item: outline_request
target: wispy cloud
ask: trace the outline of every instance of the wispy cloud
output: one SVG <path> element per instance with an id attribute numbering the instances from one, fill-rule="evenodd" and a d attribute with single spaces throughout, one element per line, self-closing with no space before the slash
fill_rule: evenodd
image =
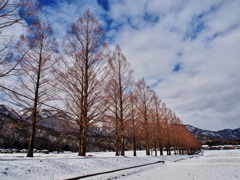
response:
<path id="1" fill-rule="evenodd" d="M 178 1 L 144 0 L 133 1 L 125 0 L 90 0 L 71 0 L 47 1 L 45 8 L 47 15 L 44 17 L 49 20 L 55 33 L 56 38 L 61 42 L 67 31 L 70 24 L 75 22 L 85 9 L 89 8 L 98 19 L 106 31 L 106 40 L 112 49 L 117 43 L 122 47 L 123 51 L 135 72 L 134 76 L 136 80 L 144 76 L 147 82 L 179 117 L 184 123 L 188 123 L 199 127 L 213 130 L 240 127 L 240 73 L 239 69 L 240 65 L 240 23 L 239 19 L 240 15 L 240 1 L 236 0 L 226 1 L 213 0 L 207 1 L 191 0 L 193 1 L 185 0 Z"/>

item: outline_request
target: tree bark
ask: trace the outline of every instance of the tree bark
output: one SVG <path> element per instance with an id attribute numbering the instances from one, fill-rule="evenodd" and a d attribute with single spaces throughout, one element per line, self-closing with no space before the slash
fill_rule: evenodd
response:
<path id="1" fill-rule="evenodd" d="M 135 119 L 133 113 L 132 114 L 133 128 L 133 156 L 136 156 L 136 136 L 135 123 Z M 132 104 L 132 106 L 133 106 L 133 105 Z"/>
<path id="2" fill-rule="evenodd" d="M 34 142 L 35 138 L 35 131 L 37 115 L 38 98 L 39 92 L 40 79 L 42 58 L 42 43 L 41 46 L 40 51 L 39 62 L 37 76 L 36 88 L 35 93 L 34 104 L 32 117 L 31 132 L 29 142 L 27 157 L 33 157 Z"/>
<path id="3" fill-rule="evenodd" d="M 80 156 L 86 156 L 86 144 L 87 132 L 87 128 L 84 124 L 83 126 L 82 133 L 81 141 L 80 152 Z"/>
<path id="4" fill-rule="evenodd" d="M 115 134 L 115 142 L 116 140 L 115 145 L 115 153 L 116 151 L 115 155 L 118 156 L 119 156 L 119 146 L 118 141 L 119 143 L 118 134 L 118 128 L 119 130 L 118 125 L 118 119 L 116 114 L 116 117 L 115 130 L 116 131 Z"/>
<path id="5" fill-rule="evenodd" d="M 157 156 L 157 145 L 156 140 L 154 140 L 154 144 L 155 156 Z"/>
<path id="6" fill-rule="evenodd" d="M 136 138 L 134 133 L 133 140 L 133 156 L 137 156 L 136 153 Z"/>
<path id="7" fill-rule="evenodd" d="M 147 112 L 146 103 L 144 106 L 144 113 L 145 119 L 144 117 L 145 124 L 145 128 L 144 126 L 145 130 L 145 141 L 146 151 L 146 155 L 150 155 L 150 148 L 149 150 L 150 146 L 149 142 L 150 144 L 149 139 L 149 128 L 148 123 Z"/>
<path id="8" fill-rule="evenodd" d="M 82 145 L 82 127 L 80 127 L 79 134 L 79 143 L 78 156 L 81 156 L 82 152 L 82 150 L 81 145 L 82 147 L 81 143 Z"/>
<path id="9" fill-rule="evenodd" d="M 161 140 L 159 140 L 159 145 L 160 155 L 163 155 L 163 149 Z"/>
<path id="10" fill-rule="evenodd" d="M 124 145 L 124 131 L 123 122 L 121 122 L 121 133 L 120 131 L 121 135 L 121 156 L 125 156 L 125 151 L 124 148 L 125 150 Z"/>

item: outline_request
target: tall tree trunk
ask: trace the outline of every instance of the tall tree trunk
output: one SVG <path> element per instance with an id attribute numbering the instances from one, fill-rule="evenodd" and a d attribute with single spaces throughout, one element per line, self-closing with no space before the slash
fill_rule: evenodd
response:
<path id="1" fill-rule="evenodd" d="M 86 145 L 87 131 L 87 126 L 85 125 L 83 125 L 82 135 L 81 140 L 80 153 L 81 153 L 80 156 L 86 156 Z"/>
<path id="2" fill-rule="evenodd" d="M 118 156 L 119 156 L 119 149 L 118 140 L 119 142 L 118 137 L 118 131 L 116 128 L 117 131 L 115 137 L 116 144 L 115 145 L 115 155 Z"/>
<path id="3" fill-rule="evenodd" d="M 31 131 L 29 142 L 28 149 L 27 157 L 33 157 L 33 152 L 35 136 L 35 131 L 37 115 L 38 98 L 40 82 L 41 67 L 42 59 L 42 46 L 41 44 L 40 52 L 38 68 L 37 77 L 36 87 L 35 94 L 34 102 L 33 113 L 32 118 Z"/>
<path id="4" fill-rule="evenodd" d="M 34 146 L 35 134 L 36 118 L 36 106 L 33 111 L 33 114 L 31 128 L 31 132 L 28 146 L 28 150 L 27 157 L 33 157 L 33 150 Z"/>
<path id="5" fill-rule="evenodd" d="M 159 145 L 160 155 L 163 155 L 163 149 L 161 140 L 159 140 Z"/>
<path id="6" fill-rule="evenodd" d="M 86 143 L 87 133 L 88 115 L 88 95 L 89 79 L 88 75 L 89 67 L 89 57 L 88 59 L 89 52 L 88 47 L 89 49 L 89 44 L 88 39 L 89 41 L 88 34 L 87 32 L 86 52 L 85 63 L 84 79 L 83 92 L 83 112 L 82 110 L 83 118 L 83 125 L 82 134 L 81 147 L 82 151 L 80 156 L 86 156 Z"/>
<path id="7" fill-rule="evenodd" d="M 150 155 L 150 149 L 149 138 L 149 134 L 147 131 L 145 134 L 145 141 L 146 151 L 146 155 Z"/>
<path id="8" fill-rule="evenodd" d="M 121 122 L 121 133 L 120 131 L 121 135 L 121 156 L 125 156 L 125 153 L 124 148 L 125 150 L 124 145 L 124 131 L 123 122 Z"/>
<path id="9" fill-rule="evenodd" d="M 118 117 L 117 106 L 116 104 L 115 113 L 115 142 L 116 140 L 115 145 L 115 155 L 118 156 L 119 156 L 119 137 L 118 139 L 119 135 L 118 129 L 119 131 L 118 122 Z"/>
<path id="10" fill-rule="evenodd" d="M 156 140 L 154 140 L 154 144 L 155 156 L 157 156 L 157 144 Z"/>
<path id="11" fill-rule="evenodd" d="M 81 149 L 82 145 L 81 146 L 82 142 L 82 127 L 80 127 L 79 134 L 79 145 L 78 152 L 78 156 L 81 156 L 82 152 L 82 147 Z"/>
<path id="12" fill-rule="evenodd" d="M 167 147 L 167 155 L 171 155 L 170 144 L 168 142 Z"/>
<path id="13" fill-rule="evenodd" d="M 149 139 L 149 132 L 147 131 L 149 131 L 147 115 L 146 106 L 145 107 L 145 119 L 144 117 L 145 121 L 145 141 L 146 151 L 146 155 L 150 155 L 150 148 L 149 150 L 150 146 L 149 142 L 150 144 Z"/>
<path id="14" fill-rule="evenodd" d="M 133 156 L 137 156 L 136 153 L 136 138 L 134 133 L 133 142 Z"/>
<path id="15" fill-rule="evenodd" d="M 136 156 L 136 133 L 135 135 L 136 132 L 135 128 L 135 124 L 134 120 L 135 122 L 134 117 L 132 114 L 133 122 L 133 156 Z"/>
<path id="16" fill-rule="evenodd" d="M 120 122 L 121 120 L 120 128 L 121 144 L 121 156 L 124 156 L 125 155 L 124 140 L 124 118 L 123 113 L 124 115 L 123 108 L 123 98 L 122 83 L 121 68 L 119 65 L 119 71 L 118 69 L 119 75 L 119 80 L 118 78 L 119 83 L 118 81 L 119 85 L 119 92 L 120 108 Z"/>
<path id="17" fill-rule="evenodd" d="M 122 91 L 120 87 L 120 122 L 121 120 L 120 127 L 120 134 L 121 140 L 120 138 L 121 150 L 121 156 L 125 156 L 124 140 L 124 123 L 123 114 L 123 110 L 122 95 Z M 121 86 L 121 83 L 120 84 Z"/>

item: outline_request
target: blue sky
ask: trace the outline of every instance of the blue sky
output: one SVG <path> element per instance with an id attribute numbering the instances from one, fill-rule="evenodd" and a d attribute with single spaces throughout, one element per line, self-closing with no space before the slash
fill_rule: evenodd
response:
<path id="1" fill-rule="evenodd" d="M 157 92 L 159 96 L 167 105 L 171 109 L 176 113 L 185 124 L 190 124 L 203 129 L 216 130 L 227 128 L 236 128 L 240 127 L 240 58 L 240 23 L 239 19 L 240 15 L 240 0 L 207 0 L 203 1 L 195 0 L 181 0 L 177 1 L 173 0 L 166 1 L 160 0 L 54 0 L 42 0 L 45 5 L 46 16 L 44 16 L 51 24 L 58 42 L 62 41 L 70 24 L 76 21 L 85 9 L 89 8 L 94 14 L 103 26 L 106 31 L 106 40 L 109 45 L 110 49 L 114 49 L 115 44 L 119 44 L 122 48 L 125 55 L 135 72 L 134 74 L 135 80 L 144 77 L 148 84 Z"/>

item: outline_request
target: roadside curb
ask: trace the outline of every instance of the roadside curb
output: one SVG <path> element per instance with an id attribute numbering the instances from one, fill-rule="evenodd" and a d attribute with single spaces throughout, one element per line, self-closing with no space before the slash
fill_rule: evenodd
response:
<path id="1" fill-rule="evenodd" d="M 172 162 L 177 162 L 182 160 L 186 160 L 186 158 L 182 158 L 174 161 Z"/>
<path id="2" fill-rule="evenodd" d="M 189 157 L 183 158 L 173 161 L 174 162 L 183 161 L 181 160 L 191 159 L 195 157 L 196 157 L 200 156 L 197 154 L 195 155 L 193 155 Z"/>
<path id="3" fill-rule="evenodd" d="M 125 170 L 136 168 L 145 166 L 155 164 L 161 163 L 165 163 L 165 161 L 158 161 L 156 162 L 145 164 L 135 166 L 124 168 L 114 170 L 108 171 L 97 173 L 85 175 L 72 178 L 64 179 L 65 180 L 76 180 L 85 178 L 99 175 L 111 173 L 120 171 Z"/>

